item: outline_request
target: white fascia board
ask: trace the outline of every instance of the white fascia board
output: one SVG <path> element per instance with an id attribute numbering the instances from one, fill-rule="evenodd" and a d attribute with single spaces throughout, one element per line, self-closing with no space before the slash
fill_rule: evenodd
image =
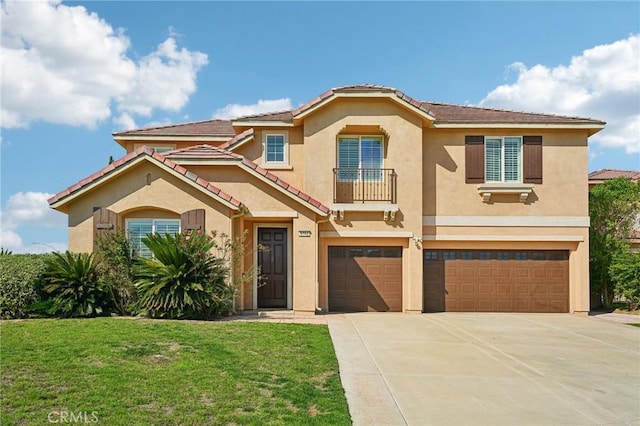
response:
<path id="1" fill-rule="evenodd" d="M 573 227 L 584 228 L 590 226 L 590 216 L 423 216 L 422 222 L 423 226 L 439 226 L 462 227 L 470 227 L 475 226 L 480 227 L 484 226 L 499 227 Z"/>
<path id="2" fill-rule="evenodd" d="M 605 126 L 600 124 L 584 123 L 482 123 L 484 122 L 459 123 L 435 122 L 433 128 L 453 129 L 457 128 L 468 129 L 506 128 L 521 129 L 575 129 L 602 130 Z"/>
<path id="3" fill-rule="evenodd" d="M 425 241 L 490 241 L 514 241 L 526 243 L 529 242 L 584 242 L 584 237 L 579 235 L 423 235 L 422 238 Z"/>
<path id="4" fill-rule="evenodd" d="M 320 231 L 320 237 L 341 237 L 345 238 L 349 237 L 364 238 L 413 238 L 414 234 L 410 231 Z"/>

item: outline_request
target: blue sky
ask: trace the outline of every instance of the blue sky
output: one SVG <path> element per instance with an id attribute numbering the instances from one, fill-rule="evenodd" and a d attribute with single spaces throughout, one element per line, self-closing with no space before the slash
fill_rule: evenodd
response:
<path id="1" fill-rule="evenodd" d="M 347 84 L 370 83 L 396 87 L 416 99 L 590 117 L 608 121 L 607 129 L 590 139 L 590 171 L 602 168 L 640 169 L 640 2 L 634 2 L 130 2 L 18 2 L 2 1 L 2 138 L 0 144 L 1 178 L 2 246 L 18 252 L 36 252 L 67 248 L 66 216 L 49 209 L 45 199 L 106 165 L 110 156 L 117 158 L 125 154 L 110 135 L 119 129 L 223 117 L 296 107 L 330 88 Z"/>

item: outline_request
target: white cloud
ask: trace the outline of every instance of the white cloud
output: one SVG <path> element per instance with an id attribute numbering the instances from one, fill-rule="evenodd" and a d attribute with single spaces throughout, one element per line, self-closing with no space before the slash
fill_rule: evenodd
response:
<path id="1" fill-rule="evenodd" d="M 32 228 L 41 227 L 67 229 L 67 219 L 65 215 L 50 208 L 46 200 L 54 194 L 39 192 L 19 192 L 9 197 L 5 207 L 0 213 L 0 247 L 19 253 L 26 252 L 44 252 L 49 245 L 48 252 L 53 248 L 66 251 L 66 243 L 38 243 L 40 247 L 30 244 L 25 246 L 20 233 L 21 228 L 27 227 Z"/>
<path id="2" fill-rule="evenodd" d="M 517 74 L 517 81 L 512 84 L 501 85 L 489 93 L 479 104 L 483 106 L 596 118 L 607 122 L 606 128 L 591 139 L 604 147 L 622 147 L 629 153 L 640 153 L 640 35 L 636 34 L 610 44 L 602 45 L 585 50 L 581 55 L 573 57 L 569 65 L 560 65 L 552 68 L 539 64 L 529 68 L 520 62 L 510 65 L 509 69 Z"/>
<path id="3" fill-rule="evenodd" d="M 268 100 L 259 99 L 257 103 L 245 105 L 239 104 L 229 104 L 222 108 L 215 111 L 212 118 L 221 119 L 231 119 L 246 116 L 270 112 L 289 110 L 292 109 L 291 98 L 280 98 L 282 99 Z"/>
<path id="4" fill-rule="evenodd" d="M 41 120 L 53 123 L 89 127 L 112 116 L 114 107 L 121 115 L 115 120 L 120 123 L 122 114 L 148 116 L 155 109 L 175 111 L 180 109 L 196 89 L 196 74 L 208 62 L 206 54 L 177 47 L 175 39 L 170 37 L 159 45 L 155 51 L 135 61 L 126 56 L 132 44 L 122 29 L 115 29 L 96 14 L 81 6 L 68 6 L 61 4 L 59 0 L 29 1 L 6 0 L 2 2 L 0 19 L 2 28 L 1 55 L 4 64 L 1 85 L 3 97 L 0 119 L 4 128 L 27 127 L 31 121 Z"/>

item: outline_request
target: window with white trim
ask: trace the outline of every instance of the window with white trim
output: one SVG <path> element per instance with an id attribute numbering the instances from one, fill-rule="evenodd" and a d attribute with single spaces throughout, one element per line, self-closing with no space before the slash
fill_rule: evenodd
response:
<path id="1" fill-rule="evenodd" d="M 522 137 L 511 136 L 507 137 L 495 137 L 485 137 L 485 170 L 486 182 L 496 182 L 515 183 L 522 182 Z"/>
<path id="2" fill-rule="evenodd" d="M 152 258 L 152 252 L 143 244 L 142 239 L 148 235 L 154 233 L 175 235 L 180 233 L 181 220 L 177 219 L 128 219 L 126 222 L 126 232 L 134 254 L 144 257 Z"/>
<path id="3" fill-rule="evenodd" d="M 288 147 L 287 134 L 283 133 L 267 133 L 264 138 L 263 161 L 265 165 L 288 165 L 289 161 L 288 156 Z"/>
<path id="4" fill-rule="evenodd" d="M 343 136 L 338 138 L 337 160 L 338 176 L 338 181 L 378 181 L 382 180 L 383 150 L 383 136 Z"/>

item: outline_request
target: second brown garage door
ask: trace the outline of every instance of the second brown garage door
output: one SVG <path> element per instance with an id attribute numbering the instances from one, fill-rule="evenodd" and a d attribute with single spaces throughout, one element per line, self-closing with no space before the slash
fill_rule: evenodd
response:
<path id="1" fill-rule="evenodd" d="M 530 251 L 424 250 L 424 296 L 423 311 L 428 312 L 452 311 L 457 312 L 569 312 L 569 272 L 568 251 Z"/>
<path id="2" fill-rule="evenodd" d="M 367 311 L 402 311 L 402 247 L 343 247 L 329 246 L 328 273 L 329 310 L 342 312 Z"/>

